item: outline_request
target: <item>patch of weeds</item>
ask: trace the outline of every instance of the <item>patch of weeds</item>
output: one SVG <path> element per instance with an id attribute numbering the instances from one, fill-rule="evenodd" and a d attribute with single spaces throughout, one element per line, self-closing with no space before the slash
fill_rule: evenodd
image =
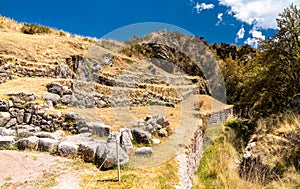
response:
<path id="1" fill-rule="evenodd" d="M 10 176 L 7 177 L 3 180 L 7 181 L 11 181 L 13 178 Z"/>
<path id="2" fill-rule="evenodd" d="M 247 144 L 249 140 L 251 135 L 253 134 L 255 129 L 255 125 L 251 122 L 243 122 L 237 119 L 232 119 L 234 120 L 227 121 L 225 124 L 225 126 L 230 128 L 234 131 L 235 137 L 230 137 L 235 139 L 232 141 L 231 142 L 234 146 L 239 152 L 242 151 Z M 228 131 L 227 133 L 229 133 Z"/>
<path id="3" fill-rule="evenodd" d="M 8 183 L 4 183 L 4 184 L 0 186 L 0 189 L 9 189 L 10 188 L 10 184 Z"/>
<path id="4" fill-rule="evenodd" d="M 6 146 L 0 148 L 0 150 L 18 150 L 17 146 L 13 145 L 14 144 L 10 144 Z"/>
<path id="5" fill-rule="evenodd" d="M 46 26 L 42 26 L 37 24 L 29 24 L 25 23 L 21 29 L 21 31 L 25 34 L 40 34 L 44 33 L 48 34 L 51 33 L 51 29 L 50 28 Z"/>
<path id="6" fill-rule="evenodd" d="M 174 186 L 172 181 L 174 181 L 176 179 L 177 169 L 175 165 L 171 162 L 167 162 L 164 166 L 164 173 L 158 176 L 159 182 L 157 188 L 162 189 L 166 189 L 173 188 Z"/>
<path id="7" fill-rule="evenodd" d="M 56 180 L 56 179 L 58 175 L 54 173 L 51 173 L 45 172 L 44 171 L 43 176 L 42 178 L 44 179 L 41 179 L 37 186 L 39 186 L 39 188 L 44 189 L 53 187 L 57 185 L 58 184 Z"/>

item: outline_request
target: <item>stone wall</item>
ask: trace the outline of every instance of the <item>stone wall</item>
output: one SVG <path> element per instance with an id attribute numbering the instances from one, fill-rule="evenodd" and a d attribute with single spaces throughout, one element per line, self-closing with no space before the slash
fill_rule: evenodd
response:
<path id="1" fill-rule="evenodd" d="M 203 152 L 203 131 L 202 127 L 198 127 L 198 129 L 194 131 L 193 137 L 190 139 L 190 143 L 182 154 L 177 155 L 176 159 L 177 159 L 179 166 L 179 174 L 180 180 L 178 186 L 175 187 L 179 189 L 183 188 L 188 189 L 192 188 L 192 182 L 194 175 L 195 171 L 198 169 L 199 165 Z"/>
<path id="2" fill-rule="evenodd" d="M 207 114 L 204 116 L 204 120 L 206 123 L 206 124 L 210 125 L 214 124 L 223 123 L 229 118 L 233 118 L 234 116 L 234 111 L 233 106 L 230 106 L 225 109 L 211 113 L 212 114 Z"/>
<path id="3" fill-rule="evenodd" d="M 58 104 L 69 107 L 76 106 L 82 108 L 91 108 L 96 107 L 101 108 L 105 107 L 126 106 L 136 106 L 155 105 L 159 105 L 173 107 L 182 100 L 180 99 L 162 96 L 157 94 L 150 91 L 146 91 L 139 97 L 134 97 L 130 96 L 130 90 L 126 90 L 112 91 L 105 95 L 97 92 L 96 86 L 93 87 L 92 85 L 87 86 L 80 81 L 71 81 L 68 83 L 61 83 L 57 82 L 49 83 L 47 86 L 48 93 L 44 94 L 44 98 L 48 105 L 51 106 Z M 189 93 L 190 96 L 193 93 Z"/>
<path id="4" fill-rule="evenodd" d="M 204 136 L 203 127 L 199 126 L 198 127 L 194 132 L 191 138 L 190 139 L 190 143 L 186 147 L 185 151 L 177 156 L 176 158 L 178 162 L 179 166 L 179 174 L 180 180 L 179 185 L 175 187 L 179 189 L 183 188 L 188 189 L 192 188 L 192 182 L 194 175 L 197 170 L 199 166 L 200 161 L 202 157 L 203 151 L 203 140 Z M 229 118 L 233 118 L 234 117 L 233 106 L 229 106 L 222 110 L 208 114 L 199 116 L 201 120 L 202 118 L 202 124 L 207 125 L 223 123 Z"/>
<path id="5" fill-rule="evenodd" d="M 22 93 L 9 94 L 9 99 L 0 99 L 0 127 L 4 127 L 10 129 L 14 129 L 16 130 L 20 127 L 24 128 L 28 128 L 33 126 L 45 131 L 53 132 L 59 129 L 63 129 L 69 131 L 73 133 L 77 133 L 76 123 L 81 119 L 77 114 L 71 112 L 62 114 L 60 111 L 54 111 L 49 109 L 47 105 L 36 102 L 42 99 L 39 97 L 32 93 Z"/>

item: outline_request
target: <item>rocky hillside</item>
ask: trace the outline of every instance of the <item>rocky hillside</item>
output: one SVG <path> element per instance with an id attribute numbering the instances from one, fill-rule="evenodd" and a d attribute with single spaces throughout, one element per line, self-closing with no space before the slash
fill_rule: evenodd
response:
<path id="1" fill-rule="evenodd" d="M 214 57 L 200 38 L 162 31 L 150 34 L 137 40 L 129 40 L 123 43 L 115 41 L 93 39 L 74 35 L 47 27 L 33 24 L 22 24 L 0 16 L 0 149 L 34 150 L 48 152 L 66 157 L 80 157 L 85 161 L 94 163 L 102 170 L 108 170 L 116 165 L 116 139 L 120 141 L 119 155 L 121 165 L 126 164 L 130 167 L 149 167 L 158 165 L 175 159 L 178 164 L 178 177 L 179 183 L 172 183 L 184 187 L 190 187 L 193 174 L 197 168 L 202 152 L 203 125 L 222 122 L 232 115 L 232 106 L 228 106 L 209 96 L 215 93 L 213 76 L 220 73 L 215 69 L 216 63 Z"/>

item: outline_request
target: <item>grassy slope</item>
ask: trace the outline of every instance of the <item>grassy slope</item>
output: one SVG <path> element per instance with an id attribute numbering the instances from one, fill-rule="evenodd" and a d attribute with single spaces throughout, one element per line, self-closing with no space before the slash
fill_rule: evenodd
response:
<path id="1" fill-rule="evenodd" d="M 241 178 L 237 170 L 238 161 L 242 158 L 235 147 L 237 137 L 233 129 L 223 126 L 222 131 L 212 145 L 207 148 L 200 163 L 198 170 L 195 174 L 194 184 L 194 188 L 204 189 L 209 188 L 213 189 L 216 188 L 227 188 L 231 189 L 250 188 L 254 189 L 263 188 L 279 188 L 277 189 L 286 188 L 300 188 L 300 174 L 293 165 L 287 165 L 284 174 L 278 179 L 266 184 L 261 184 L 260 179 L 263 175 L 252 175 L 254 178 L 249 178 L 251 181 Z M 288 134 L 295 129 L 295 124 L 299 122 L 299 118 L 291 116 L 285 116 L 285 120 L 278 123 L 272 135 L 262 128 L 266 128 L 266 123 L 260 122 L 260 131 L 259 135 L 262 141 L 255 150 L 259 151 L 261 155 L 267 158 L 267 160 L 274 160 L 274 158 L 278 161 L 283 161 L 283 157 L 282 154 L 273 152 L 268 152 L 268 149 L 274 150 L 275 149 L 284 149 L 282 145 L 279 147 L 277 142 L 270 142 L 276 134 L 284 132 Z M 292 135 L 284 135 L 288 137 Z M 255 135 L 253 136 L 257 137 L 259 136 Z"/>

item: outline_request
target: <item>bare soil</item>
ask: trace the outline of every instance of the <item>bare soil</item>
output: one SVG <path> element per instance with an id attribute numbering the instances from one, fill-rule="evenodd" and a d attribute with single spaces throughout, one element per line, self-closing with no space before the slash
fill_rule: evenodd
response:
<path id="1" fill-rule="evenodd" d="M 0 188 L 63 188 L 79 188 L 79 177 L 80 173 L 76 170 L 67 166 L 72 160 L 65 158 L 57 156 L 53 156 L 45 153 L 29 152 L 24 152 L 9 150 L 0 150 Z"/>

